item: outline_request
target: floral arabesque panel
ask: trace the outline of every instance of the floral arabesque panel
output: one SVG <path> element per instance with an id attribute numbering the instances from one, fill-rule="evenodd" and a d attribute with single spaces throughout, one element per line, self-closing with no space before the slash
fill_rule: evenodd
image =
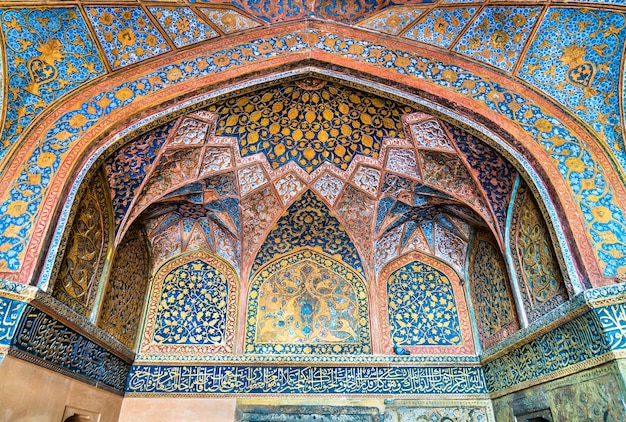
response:
<path id="1" fill-rule="evenodd" d="M 488 349 L 518 330 L 519 326 L 515 312 L 507 270 L 501 253 L 492 236 L 484 232 L 478 232 L 472 242 L 468 268 L 470 287 L 475 310 L 478 329 L 483 348 Z"/>
<path id="2" fill-rule="evenodd" d="M 245 345 L 246 353 L 371 354 L 367 293 L 362 279 L 348 267 L 328 257 L 310 250 L 302 250 L 294 254 L 276 260 L 262 270 L 251 282 L 247 311 Z"/>
<path id="3" fill-rule="evenodd" d="M 272 228 L 265 241 L 261 246 L 254 261 L 250 274 L 254 275 L 265 265 L 277 257 L 291 252 L 301 247 L 307 247 L 320 250 L 329 255 L 344 262 L 359 274 L 364 275 L 362 261 L 356 248 L 344 228 L 331 212 L 323 201 L 311 191 L 307 190 L 292 204 Z"/>
<path id="4" fill-rule="evenodd" d="M 80 314 L 89 317 L 93 309 L 95 300 L 102 278 L 103 270 L 110 246 L 112 234 L 112 208 L 106 199 L 107 191 L 102 176 L 98 171 L 92 178 L 88 184 L 79 203 L 72 226 L 68 233 L 64 256 L 59 269 L 52 293 L 54 297 Z"/>
<path id="5" fill-rule="evenodd" d="M 165 263 L 153 277 L 140 351 L 141 359 L 175 359 L 196 358 L 211 354 L 233 352 L 234 332 L 237 303 L 237 276 L 232 267 L 221 259 L 205 251 L 196 251 L 181 255 Z"/>
<path id="6" fill-rule="evenodd" d="M 567 290 L 559 266 L 546 223 L 537 204 L 532 196 L 531 190 L 524 185 L 518 191 L 513 210 L 511 222 L 511 249 L 514 267 L 520 287 L 522 298 L 528 319 L 532 321 L 564 302 L 568 300 Z"/>
<path id="7" fill-rule="evenodd" d="M 119 340 L 129 348 L 133 348 L 137 334 L 140 318 L 144 303 L 150 268 L 147 240 L 142 230 L 136 224 L 128 230 L 122 242 L 117 248 L 113 262 L 99 315 L 98 326 Z"/>
<path id="8" fill-rule="evenodd" d="M 412 354 L 462 355 L 475 354 L 474 345 L 468 310 L 460 280 L 454 270 L 436 259 L 420 253 L 413 252 L 403 256 L 386 266 L 379 276 L 378 289 L 379 314 L 382 330 L 382 345 L 384 353 L 393 354 L 395 345 L 404 348 Z"/>
<path id="9" fill-rule="evenodd" d="M 326 161 L 343 170 L 347 169 L 356 154 L 377 158 L 384 138 L 402 137 L 404 133 L 400 117 L 415 110 L 401 104 L 335 83 L 311 78 L 283 84 L 276 87 L 230 99 L 208 107 L 207 110 L 220 116 L 216 132 L 216 136 L 234 136 L 238 139 L 242 157 L 247 157 L 262 152 L 274 169 L 293 161 L 310 174 Z"/>

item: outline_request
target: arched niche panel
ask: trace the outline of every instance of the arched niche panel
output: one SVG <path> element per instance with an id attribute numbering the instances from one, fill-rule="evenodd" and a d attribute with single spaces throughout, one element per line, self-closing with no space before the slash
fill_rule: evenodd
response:
<path id="1" fill-rule="evenodd" d="M 237 309 L 237 286 L 238 280 L 235 270 L 224 261 L 205 251 L 196 251 L 175 258 L 165 263 L 153 277 L 143 331 L 140 353 L 142 358 L 177 359 L 201 358 L 205 355 L 231 353 L 234 347 L 234 334 Z"/>
<path id="2" fill-rule="evenodd" d="M 530 190 L 526 185 L 522 184 L 516 195 L 511 220 L 510 244 L 514 268 L 520 288 L 522 300 L 529 322 L 531 322 L 560 304 L 568 301 L 568 292 L 559 265 L 546 223 L 538 206 Z"/>
<path id="3" fill-rule="evenodd" d="M 104 267 L 112 241 L 113 233 L 112 221 L 113 217 L 111 205 L 107 200 L 108 192 L 100 172 L 96 172 L 85 186 L 81 198 L 75 211 L 75 216 L 71 227 L 65 235 L 65 249 L 61 261 L 57 260 L 58 270 L 52 292 L 52 296 L 78 313 L 87 317 L 91 317 L 101 285 Z"/>
<path id="4" fill-rule="evenodd" d="M 136 225 L 131 227 L 118 247 L 113 260 L 99 315 L 98 326 L 119 340 L 129 348 L 133 348 L 135 343 L 149 279 L 150 262 L 146 236 L 141 228 Z"/>
<path id="5" fill-rule="evenodd" d="M 251 283 L 248 298 L 245 343 L 245 353 L 352 354 L 371 354 L 369 319 L 367 294 L 363 280 L 354 270 L 320 253 L 305 249 L 273 261 L 259 271 Z"/>
<path id="6" fill-rule="evenodd" d="M 384 353 L 394 354 L 394 346 L 399 346 L 407 350 L 412 354 L 423 355 L 473 355 L 475 351 L 468 309 L 459 277 L 454 270 L 436 259 L 420 253 L 412 252 L 393 261 L 382 270 L 378 280 L 379 316 L 382 333 L 382 347 Z"/>
<path id="7" fill-rule="evenodd" d="M 519 329 L 519 325 L 515 308 L 506 266 L 501 253 L 493 236 L 486 232 L 477 232 L 472 241 L 468 268 L 470 289 L 476 315 L 478 330 L 483 349 L 489 348 L 506 338 Z"/>

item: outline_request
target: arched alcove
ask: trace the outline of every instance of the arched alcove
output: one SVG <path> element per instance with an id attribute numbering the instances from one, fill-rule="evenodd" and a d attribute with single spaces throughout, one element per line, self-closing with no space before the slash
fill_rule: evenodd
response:
<path id="1" fill-rule="evenodd" d="M 261 415 L 289 396 L 283 415 L 295 415 L 299 405 L 318 415 L 336 414 L 402 420 L 421 417 L 496 420 L 552 409 L 552 416 L 572 415 L 562 404 L 564 396 L 585 414 L 584 393 L 588 390 L 602 407 L 622 416 L 623 287 L 617 283 L 624 275 L 624 187 L 616 100 L 593 78 L 614 73 L 615 61 L 593 62 L 559 38 L 565 60 L 545 60 L 565 69 L 556 76 L 578 102 L 574 109 L 527 68 L 540 69 L 535 41 L 519 48 L 505 41 L 513 25 L 521 42 L 540 39 L 557 17 L 586 20 L 589 13 L 571 5 L 524 3 L 518 7 L 469 4 L 349 5 L 340 18 L 335 5 L 307 4 L 292 14 L 245 4 L 140 4 L 43 6 L 33 13 L 13 7 L 2 8 L 1 39 L 13 47 L 1 58 L 25 77 L 10 79 L 0 157 L 0 357 L 0 375 L 17 368 L 33 380 L 42 366 L 68 377 L 97 397 L 104 389 L 118 394 L 113 407 L 124 405 L 122 420 L 142 419 L 157 407 L 163 419 L 179 412 L 233 420 L 236 415 Z M 36 83 L 27 79 L 37 64 L 69 76 L 68 57 L 78 54 L 73 41 L 82 32 L 87 56 L 71 63 L 89 65 L 53 93 L 42 70 Z M 621 46 L 620 5 L 602 13 L 593 6 L 607 46 Z M 597 92 L 606 98 L 593 124 L 585 120 L 588 98 L 577 100 L 581 83 L 598 106 Z M 440 37 L 423 31 L 438 16 L 456 33 Z M 59 21 L 74 28 L 53 43 L 49 23 Z M 489 38 L 493 49 L 507 46 L 508 60 L 496 60 L 491 49 L 476 46 Z M 181 29 L 186 18 L 199 32 L 195 38 Z M 346 406 L 318 405 L 328 397 L 345 400 Z M 493 32 L 480 22 L 501 22 L 502 30 Z M 600 54 L 595 37 L 583 50 Z M 131 54 L 125 43 L 132 39 L 142 47 Z M 14 376 L 0 376 L 10 392 Z M 38 24 L 42 42 L 29 35 Z M 28 115 L 16 118 L 21 100 Z M 83 410 L 77 403 L 64 417 Z"/>

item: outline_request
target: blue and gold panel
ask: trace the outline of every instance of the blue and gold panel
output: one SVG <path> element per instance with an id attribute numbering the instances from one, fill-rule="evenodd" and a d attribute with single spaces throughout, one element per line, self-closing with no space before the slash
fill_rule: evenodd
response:
<path id="1" fill-rule="evenodd" d="M 507 215 L 512 193 L 517 175 L 515 168 L 499 153 L 465 131 L 451 125 L 445 125 L 461 153 L 486 196 L 496 218 L 498 226 L 503 237 L 506 229 Z"/>
<path id="2" fill-rule="evenodd" d="M 394 261 L 385 267 L 379 276 L 378 289 L 379 306 L 378 313 L 382 329 L 382 344 L 384 353 L 393 354 L 396 346 L 402 347 L 413 354 L 426 355 L 430 354 L 441 355 L 466 355 L 475 353 L 468 311 L 459 277 L 453 269 L 433 258 L 417 252 L 412 252 Z"/>
<path id="3" fill-rule="evenodd" d="M 543 315 L 560 304 L 568 300 L 568 295 L 562 274 L 555 253 L 548 228 L 539 208 L 526 185 L 522 185 L 517 193 L 512 213 L 510 241 L 513 262 L 521 292 L 528 320 L 532 321 Z"/>
<path id="4" fill-rule="evenodd" d="M 104 294 L 97 325 L 105 331 L 116 338 L 129 348 L 133 349 L 138 335 L 139 324 L 145 300 L 146 290 L 148 286 L 150 266 L 150 253 L 144 232 L 134 224 L 126 233 L 123 240 L 118 246 L 112 263 L 108 282 Z"/>
<path id="5" fill-rule="evenodd" d="M 484 351 L 509 336 L 519 329 L 518 323 L 505 263 L 495 240 L 488 232 L 477 232 L 472 241 L 468 268 L 470 288 L 477 322 L 478 330 Z"/>
<path id="6" fill-rule="evenodd" d="M 219 36 L 214 29 L 202 21 L 191 9 L 184 7 L 171 8 L 161 7 L 150 7 L 149 10 L 155 16 L 159 23 L 165 30 L 178 48 Z"/>
<path id="7" fill-rule="evenodd" d="M 151 57 L 170 50 L 170 47 L 142 9 L 135 7 L 88 7 L 87 12 L 111 67 L 117 69 Z"/>
<path id="8" fill-rule="evenodd" d="M 87 184 L 77 208 L 72 226 L 65 236 L 65 249 L 56 278 L 52 292 L 52 296 L 78 313 L 89 318 L 94 308 L 96 295 L 101 285 L 104 265 L 111 248 L 113 235 L 112 224 L 113 217 L 110 203 L 106 200 L 107 190 L 102 172 L 98 171 Z"/>
<path id="9" fill-rule="evenodd" d="M 512 71 L 518 59 L 524 45 L 541 11 L 540 7 L 489 7 L 484 9 L 468 30 L 454 47 L 454 51 L 487 63 L 506 71 Z"/>
<path id="10" fill-rule="evenodd" d="M 234 136 L 238 138 L 242 157 L 262 152 L 274 169 L 293 161 L 309 173 L 327 162 L 343 170 L 347 169 L 356 154 L 377 158 L 384 138 L 404 137 L 401 116 L 413 112 L 413 108 L 339 84 L 318 79 L 308 78 L 230 99 L 211 106 L 207 110 L 220 116 L 216 132 L 216 136 Z"/>
<path id="11" fill-rule="evenodd" d="M 444 48 L 448 48 L 463 28 L 469 21 L 476 11 L 477 7 L 468 7 L 464 8 L 449 8 L 435 9 L 423 18 L 407 32 L 403 36 L 410 39 L 438 46 Z"/>
<path id="12" fill-rule="evenodd" d="M 8 90 L 6 100 L 7 104 L 3 135 L 0 147 L 0 160 L 4 157 L 9 148 L 36 116 L 43 111 L 46 106 L 85 82 L 105 73 L 105 67 L 78 8 L 62 8 L 0 9 L 5 46 Z"/>
<path id="13" fill-rule="evenodd" d="M 175 258 L 164 264 L 154 276 L 145 321 L 140 354 L 142 359 L 171 359 L 200 358 L 204 355 L 228 353 L 233 352 L 234 333 L 237 303 L 237 275 L 231 266 L 220 259 L 204 251 L 196 251 Z"/>
<path id="14" fill-rule="evenodd" d="M 262 269 L 251 282 L 248 298 L 245 343 L 245 353 L 304 354 L 371 354 L 367 295 L 362 278 L 346 266 L 320 253 L 306 249 L 276 260 Z"/>
<path id="15" fill-rule="evenodd" d="M 620 70 L 623 48 L 626 37 L 626 16 L 621 13 L 588 9 L 564 8 L 551 8 L 546 15 L 519 71 L 519 77 L 551 96 L 590 125 L 598 134 L 601 140 L 605 140 L 617 157 L 623 172 L 626 168 L 626 155 L 620 125 L 619 96 Z"/>
<path id="16" fill-rule="evenodd" d="M 298 248 L 305 247 L 321 251 L 337 260 L 341 261 L 348 265 L 359 274 L 364 277 L 364 271 L 360 256 L 352 241 L 341 224 L 332 214 L 324 202 L 312 190 L 307 190 L 291 205 L 270 231 L 258 252 L 250 272 L 251 276 L 256 274 L 262 266 L 272 261 L 277 257 L 282 256 L 293 251 Z"/>

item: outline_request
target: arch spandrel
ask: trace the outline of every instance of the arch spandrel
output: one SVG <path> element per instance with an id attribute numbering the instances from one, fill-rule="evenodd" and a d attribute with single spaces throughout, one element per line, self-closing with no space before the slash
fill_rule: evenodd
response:
<path id="1" fill-rule="evenodd" d="M 623 226 L 619 200 L 623 188 L 600 150 L 569 117 L 523 87 L 476 65 L 424 48 L 430 60 L 403 49 L 415 51 L 415 46 L 395 42 L 393 50 L 386 47 L 388 41 L 359 32 L 316 23 L 308 30 L 300 32 L 300 24 L 269 30 L 267 35 L 275 42 L 261 57 L 250 58 L 257 61 L 257 70 L 270 69 L 308 56 L 387 78 L 422 91 L 432 97 L 442 97 L 474 110 L 477 116 L 499 125 L 537 158 L 536 163 L 550 178 L 557 192 L 572 192 L 559 198 L 566 210 L 577 210 L 570 222 L 577 242 L 581 247 L 585 267 L 600 284 L 597 262 L 604 276 L 619 276 L 622 270 L 621 259 L 612 256 L 619 255 Z M 18 251 L 5 235 L 5 247 L 11 251 L 5 255 L 2 274 L 5 279 L 27 282 L 34 276 L 34 268 L 41 245 L 51 234 L 52 218 L 62 193 L 70 190 L 69 199 L 74 198 L 65 176 L 73 175 L 82 176 L 78 169 L 86 164 L 86 157 L 113 141 L 117 135 L 104 139 L 103 135 L 117 127 L 130 126 L 126 133 L 136 128 L 130 122 L 139 122 L 164 102 L 200 94 L 197 88 L 207 81 L 206 90 L 219 81 L 246 74 L 251 68 L 231 63 L 216 67 L 200 56 L 200 49 L 196 48 L 125 71 L 107 81 L 108 90 L 97 85 L 75 94 L 41 119 L 40 124 L 23 139 L 3 175 L 3 179 L 13 181 L 3 184 L 4 225 L 13 224 L 14 230 L 26 233 L 26 247 Z M 533 116 L 528 122 L 516 120 L 520 110 L 507 116 L 497 113 L 498 96 L 514 95 Z M 43 175 L 38 196 L 26 197 L 22 194 L 31 186 L 28 181 L 33 172 Z M 584 157 L 558 161 L 564 149 L 573 142 Z M 258 48 L 260 41 L 254 41 L 245 46 L 246 35 L 230 40 L 240 42 L 239 48 Z M 571 180 L 580 171 L 594 174 L 583 184 Z M 597 195 L 600 202 L 591 202 L 589 196 L 600 185 L 605 195 Z M 194 65 L 202 62 L 214 71 L 204 76 Z M 110 100 L 106 108 L 111 111 L 105 118 L 98 102 L 104 98 Z M 545 147 L 533 141 L 538 137 L 547 145 L 554 158 L 547 160 Z M 182 63 L 191 65 L 195 78 L 181 70 Z M 58 147 L 52 155 L 39 152 L 53 146 Z M 465 69 L 487 75 L 490 80 L 468 73 Z M 225 42 L 216 42 L 216 49 L 225 48 Z M 156 73 L 149 70 L 160 66 L 166 66 Z M 19 171 L 30 161 L 30 170 Z M 592 255 L 604 247 L 607 253 Z M 493 89 L 494 95 L 484 94 L 486 89 Z M 89 103 L 96 111 L 89 115 Z M 10 213 L 7 208 L 10 201 L 13 205 Z M 41 148 L 34 146 L 43 141 Z M 19 219 L 23 224 L 15 226 Z"/>

